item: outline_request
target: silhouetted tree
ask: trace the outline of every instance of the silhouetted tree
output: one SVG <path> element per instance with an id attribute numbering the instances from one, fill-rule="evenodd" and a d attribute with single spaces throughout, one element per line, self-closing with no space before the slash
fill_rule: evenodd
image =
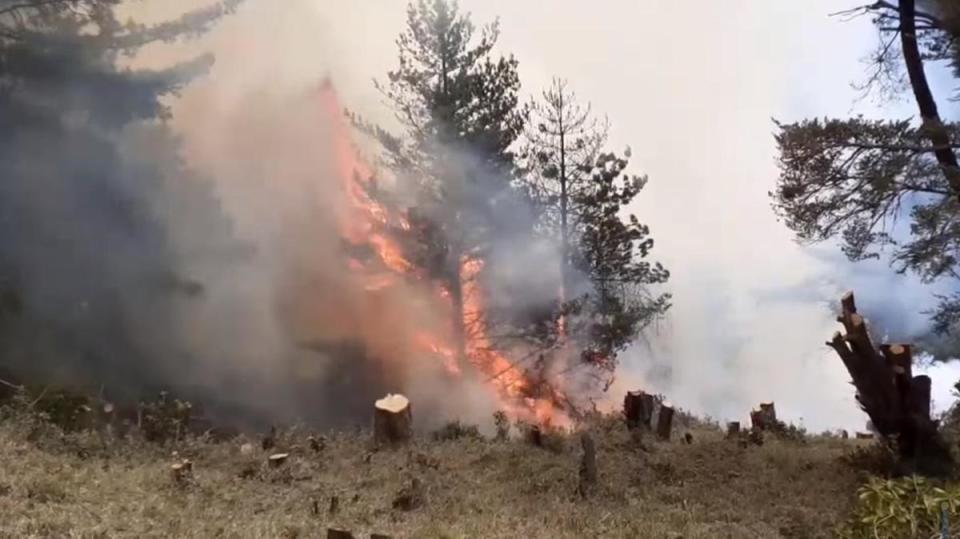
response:
<path id="1" fill-rule="evenodd" d="M 175 369 L 188 353 L 178 347 L 176 315 L 180 302 L 203 294 L 203 285 L 180 273 L 189 247 L 199 251 L 211 247 L 200 238 L 215 238 L 218 246 L 230 245 L 230 226 L 207 184 L 189 176 L 179 157 L 178 142 L 162 122 L 170 113 L 163 101 L 209 66 L 212 58 L 203 57 L 158 72 L 123 68 L 117 64 L 124 55 L 133 55 L 147 44 L 199 35 L 236 6 L 237 1 L 218 2 L 158 25 L 121 24 L 115 12 L 119 0 L 0 0 L 0 298 L 0 324 L 4 324 L 4 364 L 34 369 L 51 378 L 60 370 L 73 379 L 86 375 L 102 377 L 101 382 L 130 382 L 150 377 L 143 366 Z M 197 226 L 195 242 L 173 243 L 170 216 Z"/>

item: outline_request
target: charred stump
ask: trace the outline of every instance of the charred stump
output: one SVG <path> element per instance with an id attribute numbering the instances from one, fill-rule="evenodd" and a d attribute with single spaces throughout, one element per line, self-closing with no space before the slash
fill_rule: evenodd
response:
<path id="1" fill-rule="evenodd" d="M 662 403 L 660 407 L 657 424 L 657 434 L 660 439 L 665 440 L 669 440 L 670 438 L 674 413 L 674 408 L 666 403 Z"/>
<path id="2" fill-rule="evenodd" d="M 921 474 L 936 475 L 944 473 L 950 467 L 951 457 L 937 430 L 937 423 L 930 417 L 930 377 L 923 375 L 913 377 L 911 347 L 903 344 L 882 345 L 877 350 L 872 343 L 865 320 L 857 311 L 853 293 L 848 291 L 841 299 L 841 313 L 837 319 L 844 327 L 846 334 L 837 331 L 827 345 L 834 349 L 844 364 L 857 391 L 856 399 L 879 435 L 895 445 L 902 462 Z"/>
<path id="3" fill-rule="evenodd" d="M 652 422 L 654 403 L 654 399 L 653 395 L 648 394 L 643 391 L 632 391 L 627 393 L 624 399 L 624 414 L 628 428 L 632 429 L 637 428 L 642 426 L 648 429 L 652 429 Z"/>
<path id="4" fill-rule="evenodd" d="M 767 403 L 761 403 L 758 410 L 750 411 L 751 425 L 752 430 L 761 431 L 783 432 L 786 428 L 785 424 L 777 419 L 774 401 Z"/>
<path id="5" fill-rule="evenodd" d="M 388 445 L 396 445 L 405 442 L 410 439 L 412 431 L 412 414 L 409 400 L 404 395 L 392 394 L 375 402 L 374 425 L 374 440 L 377 446 Z"/>

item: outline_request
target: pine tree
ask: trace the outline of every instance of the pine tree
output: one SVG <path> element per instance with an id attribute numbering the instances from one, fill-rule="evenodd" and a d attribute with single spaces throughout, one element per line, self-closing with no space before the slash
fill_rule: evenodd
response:
<path id="1" fill-rule="evenodd" d="M 626 174 L 630 152 L 622 157 L 602 151 L 607 139 L 608 123 L 592 117 L 589 105 L 581 106 L 565 81 L 555 80 L 538 104 L 533 107 L 534 118 L 527 137 L 527 173 L 522 184 L 540 209 L 539 232 L 559 241 L 561 285 L 556 315 L 562 318 L 563 332 L 579 348 L 582 361 L 612 372 L 615 366 L 617 353 L 634 340 L 642 329 L 668 309 L 670 296 L 653 294 L 649 287 L 667 282 L 669 273 L 658 263 L 644 261 L 653 245 L 648 228 L 630 214 L 624 222 L 623 213 L 639 194 L 647 178 Z M 561 320 L 554 320 L 553 327 L 560 331 Z"/>
<path id="2" fill-rule="evenodd" d="M 382 142 L 390 169 L 397 175 L 401 189 L 416 192 L 411 220 L 419 234 L 416 261 L 427 269 L 429 275 L 444 282 L 453 301 L 453 324 L 460 357 L 465 355 L 464 303 L 461 270 L 465 258 L 482 259 L 504 227 L 515 221 L 508 214 L 513 206 L 505 201 L 512 197 L 511 181 L 516 165 L 512 147 L 524 128 L 526 112 L 519 102 L 518 62 L 512 57 L 498 57 L 492 52 L 498 36 L 498 24 L 485 25 L 478 34 L 468 15 L 460 12 L 457 1 L 421 0 L 408 6 L 406 29 L 398 40 L 399 66 L 388 74 L 388 81 L 377 86 L 392 105 L 405 132 L 396 136 L 376 127 L 366 126 Z"/>
<path id="3" fill-rule="evenodd" d="M 171 21 L 151 26 L 119 23 L 115 10 L 119 0 L 0 0 L 0 298 L 0 322 L 6 366 L 39 369 L 52 378 L 62 367 L 73 380 L 96 375 L 103 383 L 144 381 L 152 375 L 142 368 L 175 369 L 188 353 L 178 347 L 177 303 L 203 294 L 203 284 L 181 273 L 186 244 L 173 241 L 168 215 L 177 210 L 183 222 L 203 230 L 196 238 L 217 238 L 217 247 L 233 248 L 230 226 L 208 184 L 190 175 L 179 158 L 177 140 L 162 122 L 170 114 L 164 101 L 211 65 L 207 56 L 157 72 L 120 68 L 117 61 L 151 43 L 200 35 L 237 6 L 237 0 L 215 3 Z M 211 245 L 190 245 L 200 252 Z"/>
<path id="4" fill-rule="evenodd" d="M 777 125 L 781 175 L 772 196 L 775 209 L 801 241 L 816 242 L 839 236 L 843 241 L 843 251 L 852 261 L 879 257 L 879 249 L 890 248 L 890 259 L 897 272 L 913 272 L 926 282 L 960 278 L 960 167 L 957 160 L 960 149 L 960 125 L 943 120 L 925 73 L 928 67 L 952 61 L 957 66 L 960 26 L 955 3 L 944 0 L 925 2 L 902 0 L 896 4 L 880 1 L 846 13 L 872 15 L 880 36 L 878 51 L 872 58 L 873 68 L 864 90 L 881 92 L 884 97 L 908 91 L 917 106 L 920 121 L 875 121 L 862 118 L 810 120 Z M 933 314 L 934 332 L 945 337 L 960 330 L 960 295 L 944 296 Z M 941 359 L 960 353 L 960 347 L 932 337 L 930 349 Z M 911 224 L 905 234 L 894 233 L 890 226 L 907 218 Z"/>

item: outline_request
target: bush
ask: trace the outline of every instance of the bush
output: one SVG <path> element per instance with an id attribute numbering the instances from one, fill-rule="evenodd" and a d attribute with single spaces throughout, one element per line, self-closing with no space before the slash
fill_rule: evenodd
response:
<path id="1" fill-rule="evenodd" d="M 511 427 L 509 419 L 506 413 L 503 410 L 493 413 L 496 430 L 496 439 L 500 441 L 506 441 L 509 437 Z"/>
<path id="2" fill-rule="evenodd" d="M 457 420 L 448 423 L 441 428 L 433 432 L 433 439 L 437 441 L 449 441 L 463 438 L 480 439 L 481 437 L 478 427 L 474 425 L 466 425 Z"/>
<path id="3" fill-rule="evenodd" d="M 166 392 L 161 392 L 157 400 L 152 402 L 141 403 L 142 424 L 141 426 L 145 440 L 156 442 L 165 442 L 169 440 L 179 441 L 187 432 L 192 413 L 192 405 L 188 402 L 170 398 Z"/>
<path id="4" fill-rule="evenodd" d="M 858 504 L 853 514 L 838 532 L 838 537 L 845 539 L 897 539 L 909 537 L 939 537 L 944 509 L 948 514 L 951 522 L 956 522 L 960 505 L 960 484 L 941 488 L 917 476 L 912 476 L 893 480 L 872 479 L 858 491 Z"/>

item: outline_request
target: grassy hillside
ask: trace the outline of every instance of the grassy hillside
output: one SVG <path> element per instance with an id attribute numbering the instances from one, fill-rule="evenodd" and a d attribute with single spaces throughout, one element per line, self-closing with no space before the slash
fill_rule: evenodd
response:
<path id="1" fill-rule="evenodd" d="M 163 445 L 91 431 L 67 434 L 27 413 L 7 413 L 0 428 L 0 537 L 325 537 L 327 526 L 346 528 L 365 538 L 374 531 L 398 538 L 520 537 L 785 538 L 832 537 L 835 526 L 849 515 L 866 475 L 851 463 L 851 453 L 868 442 L 815 436 L 802 441 L 767 438 L 761 447 L 726 439 L 718 428 L 681 419 L 671 442 L 632 438 L 617 417 L 598 417 L 589 427 L 596 442 L 599 484 L 587 500 L 577 494 L 580 448 L 575 439 L 553 434 L 543 448 L 515 436 L 506 442 L 479 438 L 465 429 L 449 429 L 443 439 L 424 434 L 404 449 L 371 452 L 368 432 L 328 433 L 319 451 L 311 449 L 306 432 L 280 432 L 275 449 L 264 451 L 258 438 L 216 443 L 197 439 Z M 193 461 L 193 477 L 177 482 L 170 469 L 178 457 Z M 287 450 L 291 457 L 280 467 L 267 466 L 268 454 Z M 694 438 L 689 445 L 681 439 L 688 431 Z"/>

